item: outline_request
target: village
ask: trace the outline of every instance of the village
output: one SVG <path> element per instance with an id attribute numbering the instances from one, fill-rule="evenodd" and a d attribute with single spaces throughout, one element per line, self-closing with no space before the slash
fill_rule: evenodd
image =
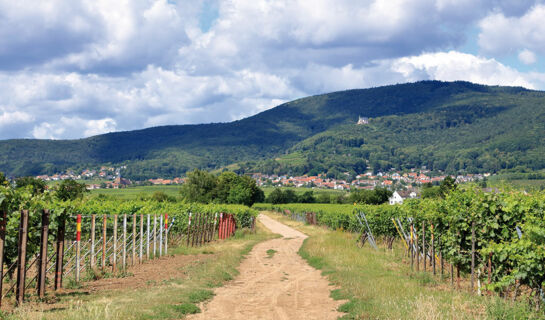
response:
<path id="1" fill-rule="evenodd" d="M 328 178 L 324 173 L 314 176 L 307 176 L 271 175 L 259 173 L 249 173 L 259 187 L 287 187 L 329 189 L 340 190 L 367 189 L 371 190 L 377 187 L 381 187 L 404 193 L 419 189 L 424 185 L 430 184 L 437 185 L 448 176 L 439 172 L 439 174 L 423 169 L 412 169 L 407 172 L 392 171 L 374 173 L 370 171 L 360 175 L 352 176 L 347 171 L 345 179 Z M 70 179 L 75 180 L 82 180 L 86 183 L 89 190 L 110 188 L 117 189 L 133 186 L 152 185 L 180 185 L 185 182 L 185 178 L 177 177 L 170 179 L 158 178 L 141 181 L 133 181 L 122 177 L 122 171 L 127 166 L 115 167 L 108 167 L 104 166 L 97 170 L 86 169 L 79 173 L 72 171 L 51 175 L 42 175 L 35 177 L 47 181 L 57 181 Z M 490 173 L 482 174 L 469 174 L 453 176 L 457 183 L 463 183 L 480 181 L 489 177 Z"/>

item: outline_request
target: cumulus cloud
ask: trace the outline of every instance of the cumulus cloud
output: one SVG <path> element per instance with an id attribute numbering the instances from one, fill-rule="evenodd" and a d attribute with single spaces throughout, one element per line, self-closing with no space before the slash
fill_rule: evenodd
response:
<path id="1" fill-rule="evenodd" d="M 518 56 L 519 60 L 523 63 L 527 65 L 530 65 L 536 63 L 537 59 L 535 53 L 527 49 L 525 49 L 519 53 Z"/>
<path id="2" fill-rule="evenodd" d="M 492 85 L 517 86 L 521 86 L 534 89 L 535 85 L 528 79 L 528 75 L 506 66 L 493 59 L 489 59 L 453 51 L 447 52 L 424 54 L 419 56 L 400 58 L 392 64 L 392 70 L 398 72 L 403 75 L 406 80 L 412 81 L 421 80 L 424 74 L 430 79 L 449 81 L 464 80 L 477 83 Z"/>
<path id="3" fill-rule="evenodd" d="M 486 53 L 493 54 L 513 54 L 517 52 L 522 48 L 543 54 L 545 54 L 545 24 L 542 22 L 545 21 L 545 5 L 540 4 L 533 7 L 523 15 L 519 17 L 509 17 L 500 12 L 492 14 L 480 21 L 479 26 L 481 30 L 479 36 L 479 45 Z"/>
<path id="4" fill-rule="evenodd" d="M 29 122 L 33 120 L 33 118 L 30 114 L 23 112 L 19 111 L 15 111 L 13 112 L 3 112 L 0 116 L 0 126 L 4 126 L 19 123 L 25 123 Z"/>

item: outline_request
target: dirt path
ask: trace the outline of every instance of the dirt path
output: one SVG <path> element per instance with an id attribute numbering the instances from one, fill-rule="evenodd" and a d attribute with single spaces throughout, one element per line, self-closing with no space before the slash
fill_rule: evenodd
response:
<path id="1" fill-rule="evenodd" d="M 266 216 L 260 214 L 259 219 L 270 230 L 284 237 L 266 241 L 255 246 L 239 268 L 240 274 L 235 280 L 225 286 L 215 290 L 216 296 L 207 304 L 202 306 L 203 312 L 188 318 L 191 319 L 335 319 L 343 314 L 335 311 L 342 301 L 335 301 L 329 297 L 331 288 L 326 278 L 322 277 L 319 271 L 309 266 L 297 253 L 306 235 Z M 276 251 L 271 258 L 267 251 L 272 249 Z"/>

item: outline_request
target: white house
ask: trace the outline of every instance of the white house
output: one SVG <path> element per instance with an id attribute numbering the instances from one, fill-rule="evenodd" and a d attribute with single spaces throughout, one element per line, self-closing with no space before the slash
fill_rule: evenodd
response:
<path id="1" fill-rule="evenodd" d="M 396 191 L 395 190 L 393 194 L 389 199 L 389 201 L 390 205 L 401 204 L 403 203 L 403 199 L 400 194 Z"/>

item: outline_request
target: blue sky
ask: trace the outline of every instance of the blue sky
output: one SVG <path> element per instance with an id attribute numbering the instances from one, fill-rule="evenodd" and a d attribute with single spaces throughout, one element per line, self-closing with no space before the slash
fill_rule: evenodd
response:
<path id="1" fill-rule="evenodd" d="M 98 1 L 84 2 L 64 0 L 33 1 L 27 0 L 0 2 L 0 138 L 75 139 L 113 131 L 130 130 L 161 125 L 231 121 L 252 115 L 287 101 L 310 95 L 334 91 L 432 79 L 448 81 L 463 80 L 492 85 L 522 86 L 545 91 L 545 3 L 541 0 L 265 0 L 164 0 Z"/>

